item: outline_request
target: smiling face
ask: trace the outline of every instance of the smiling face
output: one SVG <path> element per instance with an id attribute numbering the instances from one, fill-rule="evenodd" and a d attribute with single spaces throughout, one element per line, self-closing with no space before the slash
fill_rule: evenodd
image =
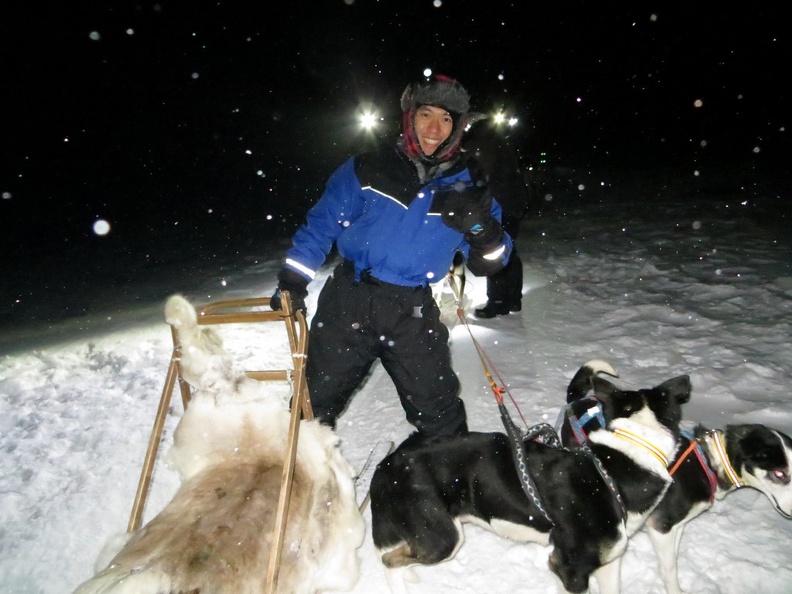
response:
<path id="1" fill-rule="evenodd" d="M 428 156 L 432 155 L 442 143 L 449 138 L 453 129 L 453 121 L 451 116 L 448 111 L 442 108 L 429 105 L 423 105 L 417 108 L 414 118 L 414 128 L 417 139 L 424 154 Z"/>

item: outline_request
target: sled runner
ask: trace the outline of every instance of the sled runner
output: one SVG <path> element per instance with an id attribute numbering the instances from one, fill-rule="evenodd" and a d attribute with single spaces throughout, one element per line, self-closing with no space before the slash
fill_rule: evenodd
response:
<path id="1" fill-rule="evenodd" d="M 268 591 L 274 591 L 286 526 L 286 516 L 290 499 L 301 419 L 313 420 L 313 413 L 305 379 L 304 368 L 308 342 L 308 330 L 305 316 L 301 310 L 294 311 L 288 292 L 284 291 L 282 295 L 282 311 L 270 311 L 270 298 L 230 299 L 211 303 L 198 310 L 198 325 L 211 325 L 278 322 L 285 324 L 294 367 L 287 369 L 244 371 L 247 376 L 259 381 L 290 382 L 292 393 L 288 441 L 276 516 L 276 528 L 267 576 Z M 192 397 L 192 388 L 184 378 L 180 360 L 181 356 L 181 347 L 175 327 L 171 327 L 173 350 L 164 386 L 149 442 L 127 530 L 132 532 L 140 528 L 144 506 L 150 488 L 153 470 L 157 456 L 167 413 L 177 380 L 185 412 Z"/>

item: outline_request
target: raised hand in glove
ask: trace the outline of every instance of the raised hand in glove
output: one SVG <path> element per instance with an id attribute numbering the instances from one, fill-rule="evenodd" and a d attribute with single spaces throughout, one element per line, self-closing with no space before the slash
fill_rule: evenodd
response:
<path id="1" fill-rule="evenodd" d="M 461 233 L 475 235 L 482 231 L 493 218 L 490 213 L 492 202 L 491 196 L 485 184 L 478 185 L 471 182 L 467 183 L 460 182 L 451 186 L 439 190 L 436 199 L 441 212 L 441 219 L 445 225 Z"/>
<path id="2" fill-rule="evenodd" d="M 297 273 L 284 267 L 278 274 L 278 287 L 270 300 L 270 305 L 273 311 L 278 311 L 282 309 L 282 304 L 281 291 L 288 291 L 290 295 L 292 307 L 294 311 L 301 310 L 307 315 L 307 308 L 305 302 L 305 298 L 308 294 L 307 289 L 308 280 Z"/>

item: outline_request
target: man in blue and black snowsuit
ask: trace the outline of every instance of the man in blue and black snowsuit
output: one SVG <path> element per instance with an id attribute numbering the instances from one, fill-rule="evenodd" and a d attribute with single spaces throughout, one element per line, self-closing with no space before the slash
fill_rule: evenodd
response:
<path id="1" fill-rule="evenodd" d="M 335 244 L 343 262 L 336 267 L 322 289 L 311 324 L 306 375 L 315 417 L 332 427 L 377 358 L 394 382 L 408 421 L 424 434 L 453 434 L 467 431 L 465 406 L 459 395 L 459 381 L 452 368 L 447 331 L 429 285 L 445 278 L 457 251 L 461 251 L 472 274 L 483 276 L 494 273 L 507 264 L 513 241 L 501 228 L 501 207 L 492 199 L 481 177 L 469 169 L 459 149 L 468 118 L 469 94 L 456 80 L 438 76 L 409 85 L 401 97 L 403 118 L 401 138 L 393 145 L 348 159 L 332 174 L 319 201 L 309 210 L 306 221 L 295 234 L 271 302 L 274 309 L 280 309 L 280 290 L 289 290 L 295 308 L 304 310 L 307 287 Z"/>

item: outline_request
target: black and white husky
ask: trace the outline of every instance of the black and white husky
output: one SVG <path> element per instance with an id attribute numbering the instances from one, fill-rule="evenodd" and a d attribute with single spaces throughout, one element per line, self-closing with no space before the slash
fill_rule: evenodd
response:
<path id="1" fill-rule="evenodd" d="M 782 517 L 792 520 L 792 485 L 790 465 L 792 461 L 792 439 L 783 433 L 760 424 L 736 424 L 714 430 L 698 425 L 690 432 L 682 432 L 677 457 L 669 464 L 673 481 L 665 495 L 646 523 L 659 563 L 661 576 L 668 594 L 682 594 L 678 579 L 677 562 L 679 544 L 685 524 L 711 507 L 714 501 L 741 487 L 751 487 L 764 493 Z M 607 402 L 599 402 L 595 395 L 589 395 L 592 378 L 599 373 L 616 374 L 607 362 L 593 360 L 580 369 L 569 385 L 567 393 L 568 405 L 561 430 L 562 440 L 566 445 L 585 445 L 589 431 L 599 429 L 615 413 Z"/>
<path id="2" fill-rule="evenodd" d="M 600 377 L 591 377 L 597 397 L 609 403 L 616 415 L 607 428 L 590 434 L 590 450 L 568 450 L 535 440 L 524 440 L 527 470 L 535 485 L 534 498 L 527 495 L 513 461 L 509 439 L 504 433 L 470 433 L 459 436 L 427 437 L 414 433 L 378 465 L 371 483 L 372 535 L 394 591 L 406 590 L 401 571 L 412 564 L 435 564 L 453 557 L 463 541 L 462 522 L 472 522 L 516 541 L 552 544 L 549 564 L 566 592 L 586 592 L 592 573 L 597 577 L 601 594 L 619 593 L 620 559 L 626 548 L 629 536 L 639 529 L 665 493 L 671 481 L 666 463 L 676 455 L 681 405 L 690 398 L 690 378 L 683 375 L 655 388 L 624 392 Z"/>
<path id="3" fill-rule="evenodd" d="M 165 305 L 166 320 L 176 328 L 182 348 L 183 376 L 196 390 L 176 430 L 168 459 L 182 477 L 181 487 L 164 510 L 132 536 L 104 570 L 76 590 L 77 594 L 102 593 L 158 594 L 167 593 L 259 594 L 264 592 L 289 429 L 289 388 L 274 382 L 257 382 L 235 367 L 217 334 L 207 327 L 198 327 L 194 306 L 180 296 L 172 296 Z M 314 421 L 301 421 L 293 483 L 278 578 L 278 592 L 311 594 L 324 590 L 350 590 L 357 581 L 359 569 L 357 550 L 364 538 L 364 522 L 356 504 L 352 469 L 340 453 L 338 439 L 330 429 Z"/>

